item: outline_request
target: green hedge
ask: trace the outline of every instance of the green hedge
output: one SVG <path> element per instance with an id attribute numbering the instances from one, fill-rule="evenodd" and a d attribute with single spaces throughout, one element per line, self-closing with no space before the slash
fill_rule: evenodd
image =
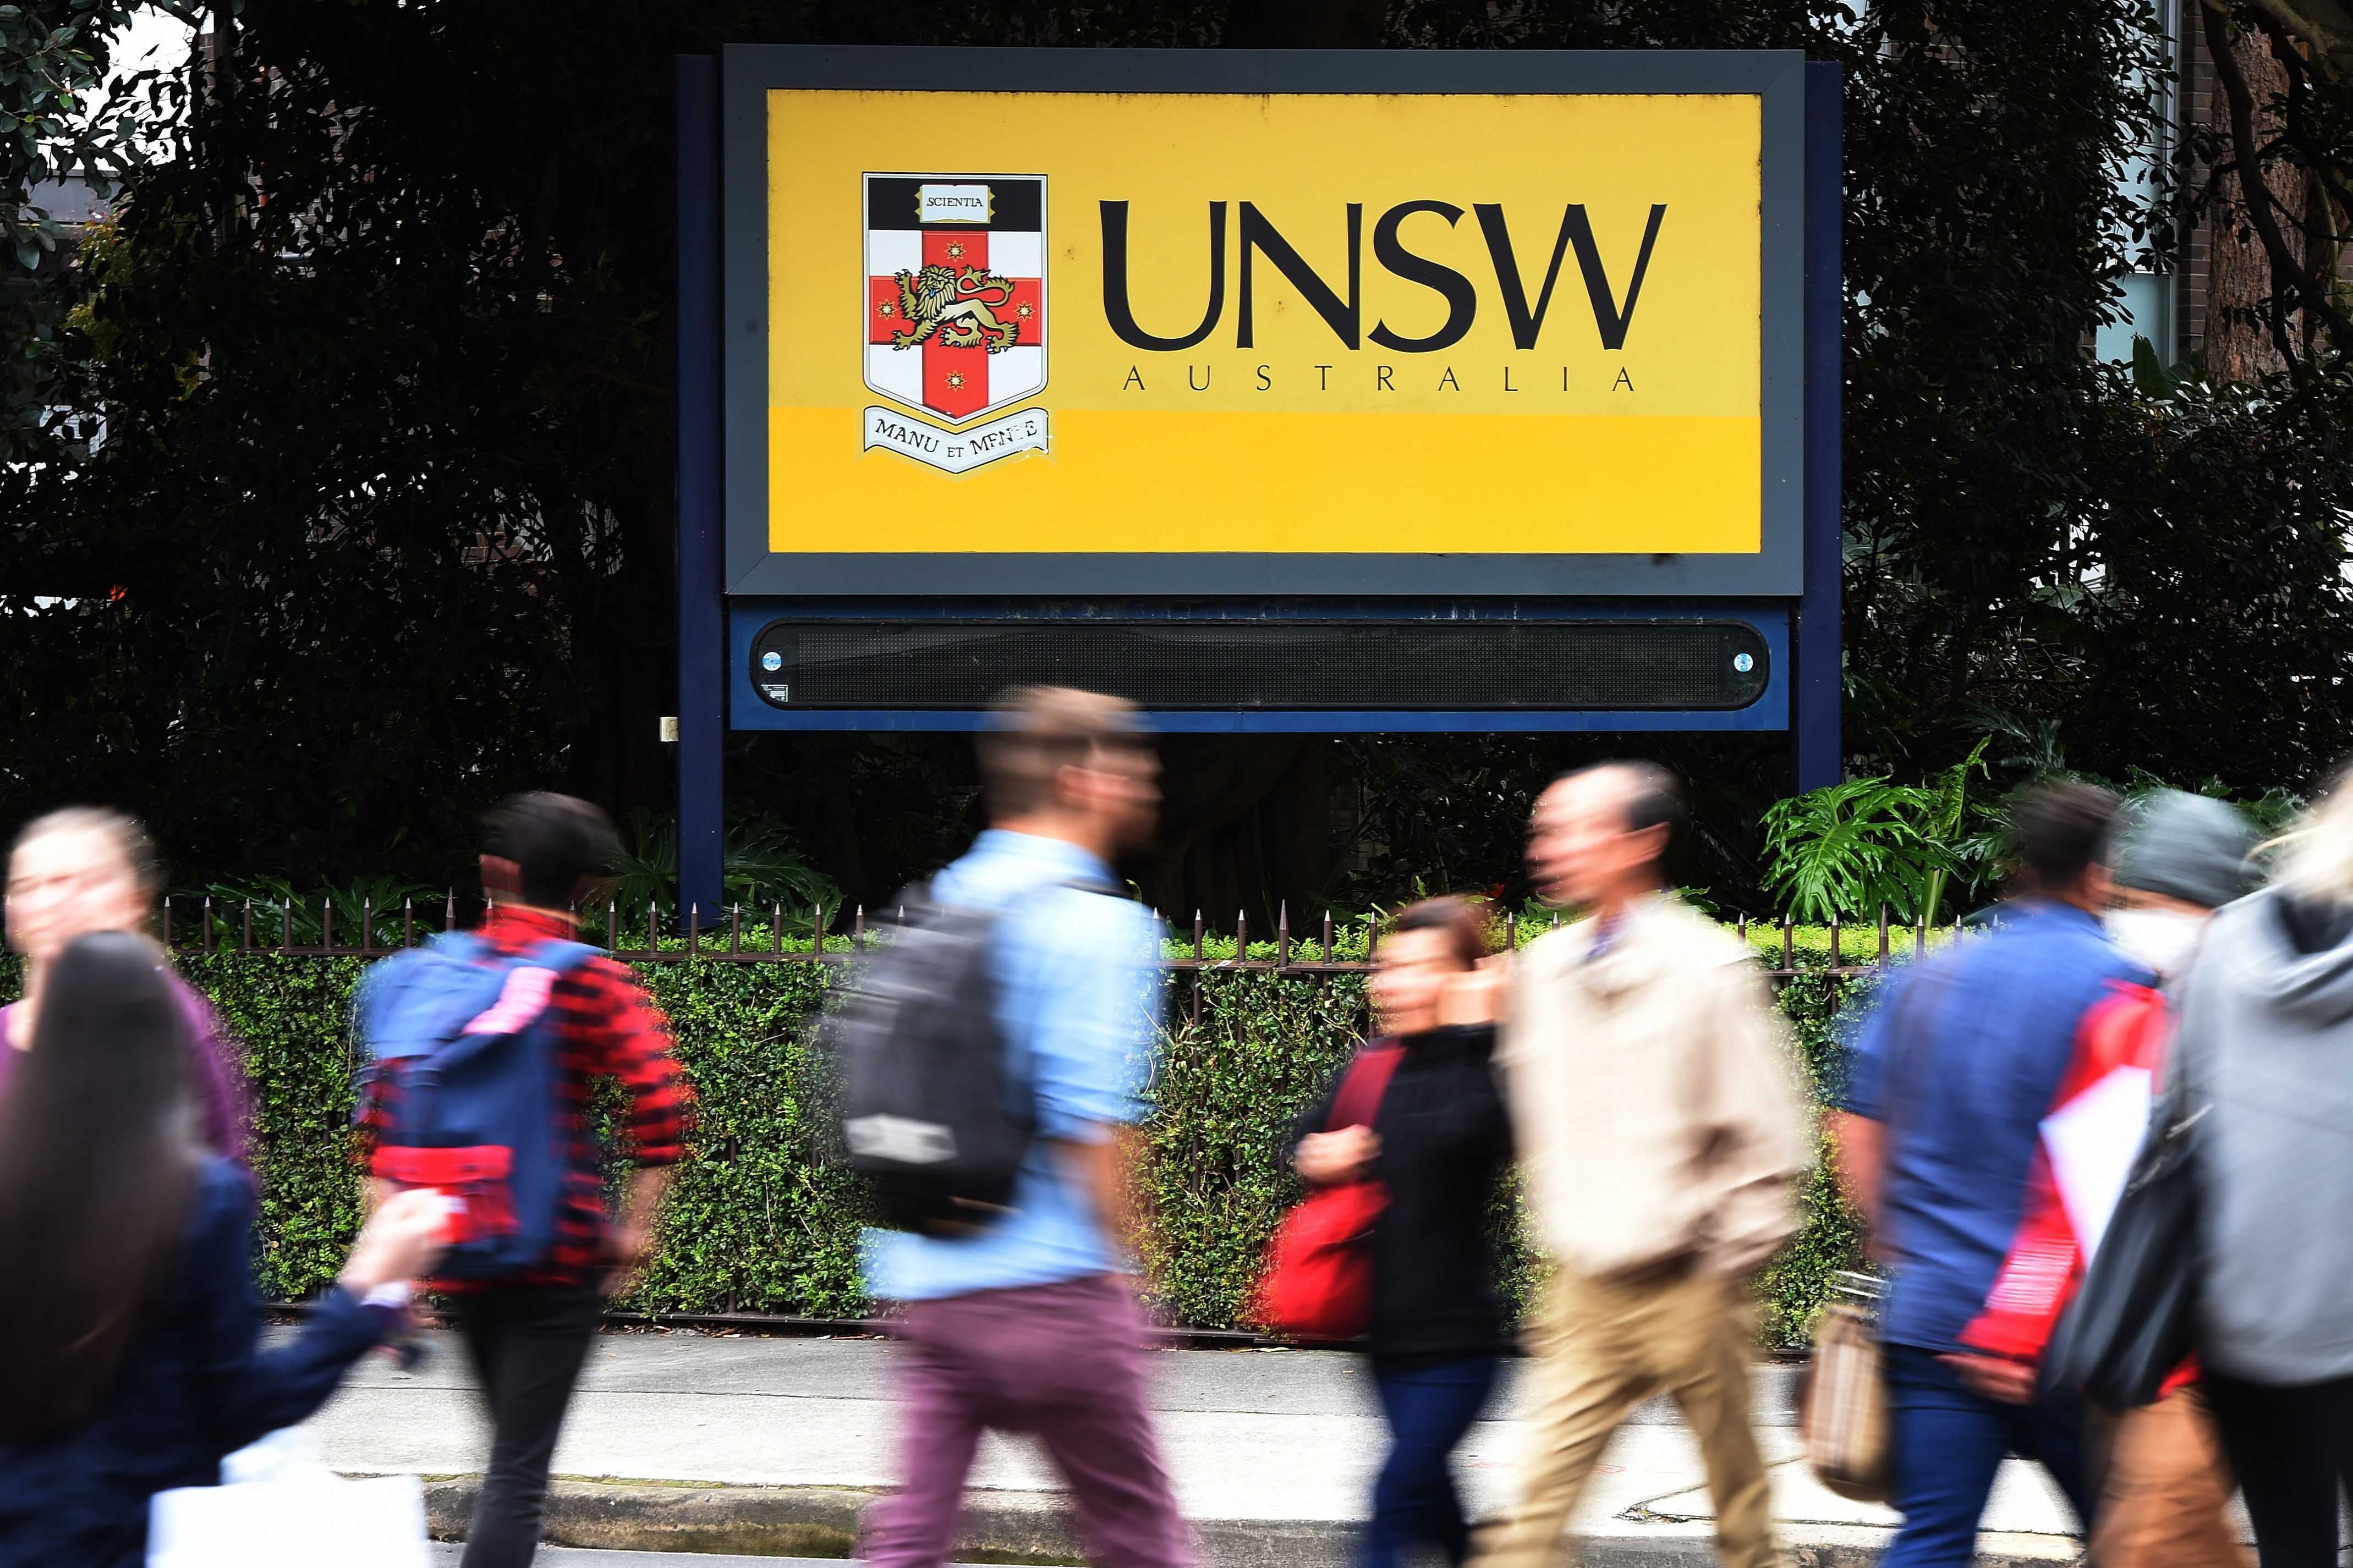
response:
<path id="1" fill-rule="evenodd" d="M 856 1176 L 826 1156 L 826 1085 L 807 1040 L 837 965 L 668 962 L 636 968 L 671 1022 L 699 1108 L 690 1152 L 672 1186 L 658 1254 L 627 1307 L 653 1311 L 760 1311 L 833 1318 L 866 1312 L 856 1268 L 861 1195 Z M 1362 979 L 1229 972 L 1203 977 L 1199 1023 L 1189 1022 L 1190 976 L 1169 979 L 1170 1027 L 1153 1073 L 1145 1191 L 1155 1220 L 1145 1259 L 1154 1303 L 1169 1321 L 1208 1329 L 1240 1326 L 1265 1239 L 1298 1189 L 1277 1156 L 1291 1116 L 1325 1084 L 1359 1037 L 1366 1017 Z M 270 1299 L 299 1300 L 332 1278 L 358 1220 L 348 1129 L 353 1058 L 347 1017 L 361 961 L 254 953 L 181 954 L 182 973 L 214 999 L 244 1047 L 255 1088 L 264 1180 L 257 1276 Z M 1797 1342 L 1833 1270 L 1854 1266 L 1858 1237 L 1853 1220 L 1819 1168 L 1805 1186 L 1806 1226 L 1760 1279 L 1762 1340 L 1775 1345 Z M 1819 1094 L 1834 1060 L 1827 1034 L 1834 1006 L 1857 982 L 1809 973 L 1782 991 L 1806 1071 Z M 1493 1220 L 1509 1260 L 1506 1290 L 1525 1304 L 1538 1279 L 1516 1194 L 1498 1192 Z M 1829 959 L 1826 931 L 1799 932 L 1799 968 L 1820 970 Z M 1874 932 L 1841 932 L 1844 963 L 1865 962 L 1876 948 Z M 1778 962 L 1778 931 L 1754 934 L 1761 957 Z M 1361 957 L 1361 932 L 1335 942 L 1335 957 Z M 1233 957 L 1229 937 L 1207 944 L 1210 958 Z M 14 963 L 0 973 L 0 994 L 15 994 Z M 1293 944 L 1294 960 L 1316 956 L 1314 943 Z M 1251 943 L 1250 958 L 1273 958 L 1273 946 Z"/>

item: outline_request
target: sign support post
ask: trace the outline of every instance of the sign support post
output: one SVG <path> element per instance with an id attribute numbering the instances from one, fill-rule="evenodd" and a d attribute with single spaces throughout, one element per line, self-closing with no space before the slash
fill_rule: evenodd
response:
<path id="1" fill-rule="evenodd" d="M 721 339 L 720 92 L 718 61 L 712 57 L 682 55 L 675 58 L 677 164 L 677 396 L 678 787 L 678 868 L 681 918 L 696 904 L 712 920 L 722 901 L 726 658 L 723 618 L 723 490 Z"/>
<path id="2" fill-rule="evenodd" d="M 1832 62 L 1809 62 L 1805 68 L 1804 337 L 1803 587 L 1797 616 L 1792 721 L 1795 787 L 1799 793 L 1841 782 L 1842 773 L 1841 542 L 1841 354 L 1842 68 Z"/>

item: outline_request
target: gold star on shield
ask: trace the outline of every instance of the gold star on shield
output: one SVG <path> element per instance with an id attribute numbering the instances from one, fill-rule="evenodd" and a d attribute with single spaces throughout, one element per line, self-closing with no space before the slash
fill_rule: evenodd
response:
<path id="1" fill-rule="evenodd" d="M 883 317 L 890 317 L 895 314 L 895 305 L 886 302 L 877 306 L 877 314 Z"/>
<path id="2" fill-rule="evenodd" d="M 1034 308 L 1026 302 L 1017 307 L 1017 315 L 1022 319 L 1030 319 L 1034 314 Z"/>
<path id="3" fill-rule="evenodd" d="M 960 258 L 965 254 L 965 248 L 961 242 L 951 242 L 946 248 L 946 254 L 951 258 Z"/>
<path id="4" fill-rule="evenodd" d="M 948 386 L 953 389 L 961 389 L 965 384 L 965 378 L 962 372 L 951 372 L 946 378 Z"/>

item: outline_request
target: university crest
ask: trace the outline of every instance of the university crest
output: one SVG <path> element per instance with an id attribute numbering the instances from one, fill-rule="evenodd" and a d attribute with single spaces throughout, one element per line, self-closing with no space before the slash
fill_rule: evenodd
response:
<path id="1" fill-rule="evenodd" d="M 899 406 L 871 406 L 864 411 L 864 447 L 886 447 L 953 474 L 1019 452 L 1048 449 L 1048 415 L 1036 406 L 1001 416 L 999 411 L 1036 395 L 1046 384 L 1045 181 L 1038 176 L 865 174 L 864 180 L 866 286 L 865 385 Z"/>

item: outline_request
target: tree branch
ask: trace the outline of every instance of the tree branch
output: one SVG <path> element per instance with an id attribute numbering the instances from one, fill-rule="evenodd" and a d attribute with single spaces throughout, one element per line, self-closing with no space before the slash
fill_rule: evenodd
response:
<path id="1" fill-rule="evenodd" d="M 2323 293 L 2312 288 L 2304 268 L 2286 243 L 2274 210 L 2274 198 L 2263 174 L 2251 88 L 2232 52 L 2235 30 L 2227 14 L 2209 0 L 2202 0 L 2200 7 L 2210 46 L 2208 51 L 2228 100 L 2240 195 L 2267 256 L 2275 299 L 2269 323 L 2276 348 L 2290 369 L 2300 373 L 2302 364 L 2292 345 L 2278 301 L 2284 295 L 2327 321 L 2333 345 L 2342 352 L 2353 342 L 2353 321 Z"/>
<path id="2" fill-rule="evenodd" d="M 2353 202 L 2339 177 L 2340 162 L 2312 132 L 2309 117 L 2316 74 L 2288 31 L 2272 16 L 2259 11 L 2256 18 L 2268 38 L 2274 58 L 2280 62 L 2288 82 L 2284 118 L 2284 135 L 2302 155 L 2303 166 L 2311 179 L 2310 204 L 2313 208 L 2300 226 L 2311 249 L 2306 272 L 2308 290 L 2336 300 L 2344 297 L 2337 268 L 2348 237 L 2344 219 Z"/>
<path id="3" fill-rule="evenodd" d="M 2306 44 L 2313 51 L 2315 60 L 2333 79 L 2353 75 L 2353 12 L 2338 0 L 2253 0 L 2253 7 L 2268 20 Z"/>

